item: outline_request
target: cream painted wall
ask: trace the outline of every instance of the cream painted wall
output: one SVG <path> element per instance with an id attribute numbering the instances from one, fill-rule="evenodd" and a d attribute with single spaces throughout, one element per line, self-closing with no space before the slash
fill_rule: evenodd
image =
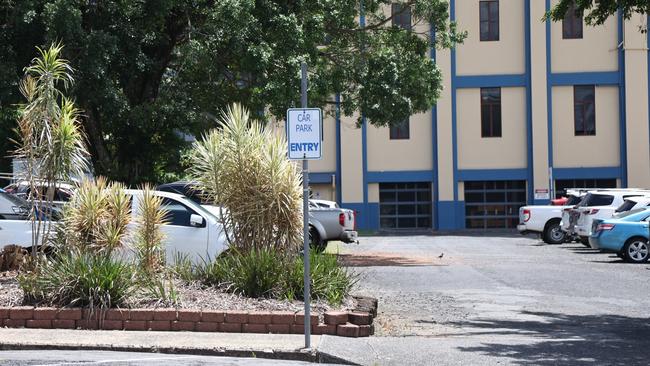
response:
<path id="1" fill-rule="evenodd" d="M 634 15 L 630 20 L 625 22 L 624 27 L 625 42 L 626 108 L 627 121 L 626 125 L 627 147 L 627 165 L 628 187 L 650 187 L 650 160 L 648 122 L 648 81 L 647 58 L 648 54 L 647 47 L 647 35 L 638 31 L 639 26 L 646 23 L 645 18 L 640 19 Z"/>
<path id="2" fill-rule="evenodd" d="M 441 70 L 443 75 L 443 85 L 445 86 L 437 103 L 437 134 L 438 140 L 437 144 L 438 154 L 438 177 L 435 177 L 439 186 L 439 199 L 442 201 L 453 201 L 454 198 L 453 193 L 453 158 L 452 139 L 451 110 L 451 90 L 450 86 L 451 82 L 451 65 L 450 52 L 447 50 L 437 51 L 437 63 Z"/>
<path id="3" fill-rule="evenodd" d="M 311 192 L 311 198 L 318 199 L 335 201 L 335 189 L 333 185 L 329 184 L 310 184 Z"/>
<path id="4" fill-rule="evenodd" d="M 534 188 L 544 189 L 549 189 L 548 158 L 548 122 L 546 76 L 546 49 L 545 44 L 546 40 L 545 23 L 539 21 L 545 13 L 545 2 L 541 1 L 531 1 L 531 39 L 536 41 L 531 43 L 531 71 L 532 123 L 533 151 L 533 164 Z"/>
<path id="5" fill-rule="evenodd" d="M 552 64 L 552 72 L 556 73 L 565 72 L 583 72 L 606 71 L 616 71 L 618 67 L 617 48 L 618 41 L 617 26 L 617 17 L 613 16 L 602 25 L 594 27 L 583 24 L 583 39 L 562 39 L 562 22 L 551 22 L 551 28 L 552 48 L 551 52 Z M 552 5 L 560 1 L 558 0 L 553 0 Z M 542 62 L 545 60 L 540 58 L 537 62 Z"/>
<path id="6" fill-rule="evenodd" d="M 596 136 L 575 136 L 574 130 L 573 93 L 573 87 L 569 86 L 553 87 L 552 99 L 553 103 L 553 144 L 554 166 L 558 168 L 563 167 L 611 167 L 620 165 L 619 142 L 618 88 L 610 86 L 597 86 L 595 90 L 596 116 Z"/>
<path id="7" fill-rule="evenodd" d="M 508 74 L 521 74 L 525 72 L 524 27 L 524 0 L 501 0 L 499 6 L 499 41 L 480 41 L 480 33 L 479 0 L 461 0 L 456 2 L 456 18 L 460 29 L 468 31 L 468 36 L 463 43 L 457 47 L 457 75 Z"/>
<path id="8" fill-rule="evenodd" d="M 336 119 L 332 116 L 324 116 L 323 123 L 322 159 L 318 160 L 311 160 L 309 164 L 309 168 L 311 172 L 336 172 Z"/>
<path id="9" fill-rule="evenodd" d="M 410 117 L 410 139 L 391 140 L 389 137 L 389 127 L 376 127 L 369 125 L 367 132 L 368 171 L 392 171 L 415 170 L 432 170 L 431 112 L 414 115 Z"/>
<path id="10" fill-rule="evenodd" d="M 356 203 L 363 202 L 363 177 L 361 129 L 356 127 L 356 123 L 357 115 L 351 117 L 341 116 L 341 168 L 342 202 L 349 203 Z"/>
<path id="11" fill-rule="evenodd" d="M 526 144 L 526 104 L 524 88 L 501 88 L 502 110 L 502 138 L 485 138 L 481 137 L 480 89 L 457 89 L 457 107 L 458 165 L 459 169 L 494 169 L 525 168 L 527 163 Z"/>
<path id="12" fill-rule="evenodd" d="M 368 185 L 368 202 L 373 203 L 379 203 L 379 184 L 377 183 L 371 183 L 369 184 Z"/>

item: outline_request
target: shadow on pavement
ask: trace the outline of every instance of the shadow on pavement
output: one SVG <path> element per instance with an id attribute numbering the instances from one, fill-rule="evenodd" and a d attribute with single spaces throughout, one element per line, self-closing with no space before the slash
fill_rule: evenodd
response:
<path id="1" fill-rule="evenodd" d="M 448 266 L 443 261 L 441 264 L 438 258 L 425 258 L 427 257 L 415 258 L 403 257 L 388 253 L 370 253 L 366 255 L 352 254 L 339 254 L 338 256 L 339 260 L 343 266 L 352 267 L 365 267 L 388 266 L 408 266 L 412 267 L 417 266 Z"/>
<path id="2" fill-rule="evenodd" d="M 467 329 L 467 332 L 460 335 L 493 335 L 495 340 L 477 346 L 457 347 L 461 352 L 475 352 L 487 356 L 506 358 L 515 364 L 528 365 L 648 365 L 650 361 L 650 319 L 643 317 L 631 317 L 615 315 L 569 315 L 546 312 L 533 312 L 523 311 L 522 315 L 532 317 L 541 317 L 541 320 L 486 320 L 446 323 Z M 527 342 L 498 342 L 499 336 L 505 336 L 508 340 L 515 336 L 526 336 Z"/>

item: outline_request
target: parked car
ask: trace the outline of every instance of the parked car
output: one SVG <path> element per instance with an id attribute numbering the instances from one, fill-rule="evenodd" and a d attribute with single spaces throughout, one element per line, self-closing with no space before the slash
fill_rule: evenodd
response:
<path id="1" fill-rule="evenodd" d="M 589 238 L 589 243 L 591 248 L 598 249 L 604 252 L 610 252 L 615 253 L 620 257 L 629 262 L 634 263 L 642 263 L 647 261 L 649 256 L 648 237 L 648 221 L 650 218 L 650 209 L 643 208 L 628 211 L 616 218 L 604 219 L 594 219 L 592 232 Z"/>
<path id="2" fill-rule="evenodd" d="M 626 198 L 622 204 L 616 209 L 612 217 L 617 218 L 631 210 L 642 208 L 650 207 L 650 194 L 645 196 L 641 196 L 631 197 Z"/>
<path id="3" fill-rule="evenodd" d="M 318 251 L 324 250 L 327 245 L 328 241 L 339 240 L 347 243 L 356 242 L 358 238 L 355 228 L 355 222 L 354 211 L 347 209 L 339 208 L 336 202 L 324 200 L 317 200 L 309 199 L 310 215 L 309 219 L 310 227 L 310 234 L 311 246 Z M 194 188 L 192 182 L 182 181 L 159 185 L 156 189 L 161 191 L 172 192 L 184 195 L 218 217 L 221 215 L 221 207 L 210 205 L 210 202 L 206 201 L 202 193 Z"/>
<path id="4" fill-rule="evenodd" d="M 217 256 L 227 248 L 227 242 L 220 222 L 215 216 L 188 198 L 178 194 L 156 191 L 155 195 L 162 198 L 163 205 L 169 211 L 168 224 L 162 225 L 161 229 L 165 235 L 164 244 L 166 251 L 167 261 L 173 262 L 176 252 L 184 254 L 196 264 L 203 259 L 213 258 Z M 30 220 L 20 219 L 2 219 L 0 223 L 0 247 L 9 244 L 15 244 L 30 249 L 32 241 L 32 229 Z M 142 190 L 126 190 L 127 194 L 131 196 L 132 214 L 135 218 L 138 214 L 138 209 L 142 196 Z M 134 230 L 136 225 L 135 220 L 130 226 L 129 230 Z M 7 195 L 16 199 L 20 197 Z M 0 194 L 0 200 L 4 194 Z"/>
<path id="5" fill-rule="evenodd" d="M 37 183 L 36 186 L 37 190 L 43 199 L 46 200 L 46 197 L 53 200 L 53 207 L 60 209 L 70 200 L 74 190 L 74 185 L 67 183 L 57 183 L 55 187 L 48 187 L 43 183 Z M 7 185 L 4 189 L 7 193 L 14 194 L 27 200 L 30 196 L 31 187 L 29 181 L 21 181 Z"/>
<path id="6" fill-rule="evenodd" d="M 579 202 L 586 192 L 582 190 L 567 190 L 566 195 L 567 199 L 565 203 L 568 206 L 548 205 L 525 206 L 520 208 L 519 213 L 519 223 L 517 227 L 518 231 L 523 234 L 535 233 L 540 234 L 543 241 L 549 244 L 558 244 L 563 243 L 566 239 L 566 233 L 560 229 L 560 225 L 563 207 L 571 207 Z"/>
<path id="7" fill-rule="evenodd" d="M 353 210 L 335 207 L 326 207 L 320 206 L 314 200 L 310 200 L 309 205 L 310 240 L 312 245 L 317 251 L 321 251 L 325 249 L 328 241 L 337 240 L 347 243 L 352 243 L 358 241 L 358 234 L 355 228 L 355 215 Z"/>
<path id="8" fill-rule="evenodd" d="M 606 219 L 611 218 L 617 208 L 623 203 L 625 199 L 631 197 L 649 195 L 650 191 L 634 189 L 609 189 L 607 190 L 598 190 L 590 191 L 582 200 L 579 204 L 570 209 L 569 214 L 569 222 L 566 231 L 569 235 L 577 235 L 585 246 L 589 246 L 589 237 L 591 233 L 593 219 Z"/>

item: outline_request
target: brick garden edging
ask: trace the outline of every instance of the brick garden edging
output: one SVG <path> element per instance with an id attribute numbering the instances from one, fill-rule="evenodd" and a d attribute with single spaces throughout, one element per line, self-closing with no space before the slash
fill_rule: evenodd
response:
<path id="1" fill-rule="evenodd" d="M 22 306 L 18 307 L 0 307 L 0 325 L 11 328 L 78 329 L 131 330 L 220 332 L 249 333 L 304 334 L 304 313 L 284 312 L 234 311 L 222 311 L 166 308 L 148 309 L 108 309 L 101 314 L 97 312 L 91 313 L 88 309 L 76 308 L 54 308 Z M 323 313 L 323 323 L 319 323 L 319 315 L 311 314 L 312 334 L 323 334 L 350 337 L 367 337 L 374 333 L 373 318 L 372 312 L 356 311 L 349 312 L 333 311 Z"/>

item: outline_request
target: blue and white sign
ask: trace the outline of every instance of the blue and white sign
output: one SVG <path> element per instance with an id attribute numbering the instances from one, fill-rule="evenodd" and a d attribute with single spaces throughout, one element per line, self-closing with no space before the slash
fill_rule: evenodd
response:
<path id="1" fill-rule="evenodd" d="M 287 110 L 287 132 L 289 159 L 296 160 L 312 160 L 321 159 L 322 155 L 322 113 L 320 108 L 293 108 Z"/>

